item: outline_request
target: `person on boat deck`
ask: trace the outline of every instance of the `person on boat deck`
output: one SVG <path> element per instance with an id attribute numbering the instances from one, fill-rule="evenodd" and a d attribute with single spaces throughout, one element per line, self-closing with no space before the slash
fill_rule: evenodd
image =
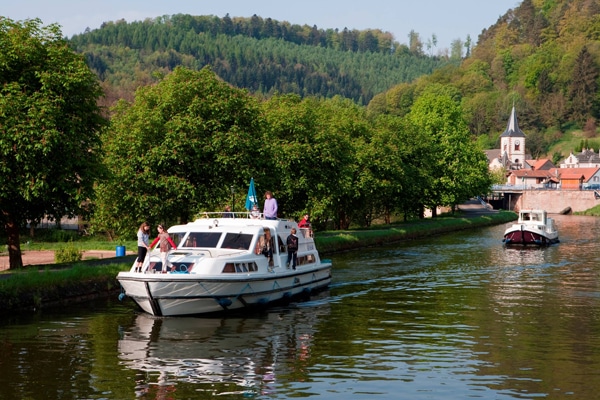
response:
<path id="1" fill-rule="evenodd" d="M 262 252 L 268 260 L 268 264 L 271 268 L 274 264 L 273 259 L 274 240 L 269 229 L 265 227 L 264 232 L 263 245 Z"/>
<path id="2" fill-rule="evenodd" d="M 137 233 L 137 237 L 138 253 L 137 260 L 136 272 L 142 272 L 142 265 L 148 251 L 150 247 L 149 244 L 150 226 L 148 222 L 143 222 L 140 226 Z"/>
<path id="3" fill-rule="evenodd" d="M 172 240 L 162 224 L 159 224 L 157 228 L 158 232 L 158 235 L 150 245 L 151 249 L 158 241 L 160 250 L 160 255 L 162 262 L 162 273 L 166 273 L 167 271 L 169 245 L 176 251 L 176 245 Z"/>
<path id="4" fill-rule="evenodd" d="M 234 217 L 232 212 L 231 211 L 231 206 L 227 205 L 222 215 L 223 218 L 232 218 Z"/>
<path id="5" fill-rule="evenodd" d="M 277 215 L 278 207 L 276 199 L 273 196 L 271 191 L 266 191 L 265 194 L 266 199 L 264 203 L 263 210 L 263 214 L 266 220 L 277 220 Z"/>
<path id="6" fill-rule="evenodd" d="M 251 218 L 254 219 L 259 219 L 260 217 L 260 211 L 257 204 L 254 204 L 250 213 Z"/>
<path id="7" fill-rule="evenodd" d="M 309 214 L 305 214 L 301 220 L 298 224 L 298 227 L 301 228 L 310 228 L 311 226 Z"/>
<path id="8" fill-rule="evenodd" d="M 297 263 L 298 239 L 296 235 L 296 229 L 292 228 L 290 231 L 290 235 L 288 236 L 286 241 L 288 254 L 287 259 L 287 268 L 291 267 L 290 266 L 290 262 L 292 262 L 292 267 L 295 271 Z"/>

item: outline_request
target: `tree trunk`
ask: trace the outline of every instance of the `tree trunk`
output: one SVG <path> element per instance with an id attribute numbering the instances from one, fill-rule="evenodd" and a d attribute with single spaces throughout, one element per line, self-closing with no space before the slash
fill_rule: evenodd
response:
<path id="1" fill-rule="evenodd" d="M 432 218 L 436 218 L 437 216 L 437 206 L 433 206 L 431 210 L 432 216 Z"/>
<path id="2" fill-rule="evenodd" d="M 20 247 L 19 228 L 18 224 L 14 221 L 13 217 L 10 213 L 4 212 L 4 216 L 6 221 L 5 228 L 7 234 L 8 240 L 9 262 L 9 269 L 17 269 L 23 267 Z"/>

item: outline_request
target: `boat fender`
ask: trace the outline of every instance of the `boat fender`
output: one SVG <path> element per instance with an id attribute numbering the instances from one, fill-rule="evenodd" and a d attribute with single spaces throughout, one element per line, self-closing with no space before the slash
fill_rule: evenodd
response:
<path id="1" fill-rule="evenodd" d="M 221 298 L 216 300 L 221 307 L 225 308 L 232 305 L 232 301 L 230 299 L 226 298 Z"/>
<path id="2" fill-rule="evenodd" d="M 118 297 L 119 301 L 123 301 L 126 296 L 127 295 L 123 292 L 121 293 L 120 293 Z"/>

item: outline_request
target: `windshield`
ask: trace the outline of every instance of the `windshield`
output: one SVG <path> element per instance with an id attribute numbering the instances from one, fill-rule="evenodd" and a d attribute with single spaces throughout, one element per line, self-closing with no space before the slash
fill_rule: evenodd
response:
<path id="1" fill-rule="evenodd" d="M 231 249 L 240 249 L 249 250 L 252 239 L 252 235 L 248 234 L 236 233 L 227 233 L 225 238 L 221 247 Z"/>
<path id="2" fill-rule="evenodd" d="M 222 233 L 218 232 L 191 232 L 182 247 L 191 247 L 212 248 L 216 248 Z"/>

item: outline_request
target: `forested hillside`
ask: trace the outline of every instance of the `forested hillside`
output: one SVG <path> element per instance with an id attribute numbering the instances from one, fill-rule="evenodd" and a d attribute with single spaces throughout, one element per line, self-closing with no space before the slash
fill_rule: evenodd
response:
<path id="1" fill-rule="evenodd" d="M 600 53 L 600 0 L 523 0 L 517 8 L 510 10 L 492 26 L 481 34 L 471 56 L 458 67 L 437 69 L 433 74 L 424 77 L 411 84 L 401 84 L 375 97 L 369 105 L 370 112 L 402 115 L 407 113 L 421 89 L 436 82 L 455 87 L 462 97 L 462 104 L 472 132 L 479 136 L 485 147 L 492 148 L 505 127 L 512 105 L 516 105 L 520 126 L 528 136 L 528 149 L 534 157 L 548 155 L 560 160 L 561 154 L 548 154 L 552 145 L 570 131 L 581 130 L 586 139 L 597 137 L 597 122 L 600 115 L 599 77 Z"/>
<path id="2" fill-rule="evenodd" d="M 377 30 L 345 30 L 341 32 L 291 24 L 254 16 L 250 18 L 238 18 L 183 15 L 179 14 L 129 23 L 122 21 L 105 23 L 101 28 L 72 37 L 70 42 L 77 51 L 85 54 L 91 67 L 103 81 L 109 105 L 119 98 L 131 99 L 135 88 L 155 81 L 180 65 L 197 70 L 209 64 L 214 72 L 228 83 L 263 97 L 277 93 L 294 93 L 303 96 L 315 95 L 330 98 L 337 94 L 366 105 L 375 94 L 382 92 L 401 82 L 409 82 L 444 65 L 449 64 L 450 60 L 424 56 L 420 43 L 416 39 L 412 49 L 394 41 L 391 34 Z"/>

